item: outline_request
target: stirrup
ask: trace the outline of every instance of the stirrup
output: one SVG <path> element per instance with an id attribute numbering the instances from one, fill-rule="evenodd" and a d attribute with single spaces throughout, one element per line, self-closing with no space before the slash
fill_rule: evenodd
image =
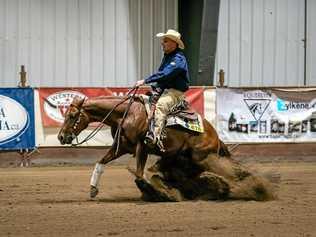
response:
<path id="1" fill-rule="evenodd" d="M 150 149 L 154 149 L 156 146 L 157 140 L 153 134 L 151 133 L 147 133 L 144 139 L 144 144 L 146 144 Z"/>
<path id="2" fill-rule="evenodd" d="M 146 144 L 151 144 L 155 145 L 157 142 L 157 140 L 153 133 L 149 132 L 148 131 L 145 137 L 144 142 Z"/>
<path id="3" fill-rule="evenodd" d="M 144 142 L 147 146 L 151 148 L 151 149 L 158 148 L 160 151 L 165 152 L 164 146 L 161 140 L 162 139 L 160 139 L 153 134 L 149 132 L 148 132 L 145 137 Z"/>

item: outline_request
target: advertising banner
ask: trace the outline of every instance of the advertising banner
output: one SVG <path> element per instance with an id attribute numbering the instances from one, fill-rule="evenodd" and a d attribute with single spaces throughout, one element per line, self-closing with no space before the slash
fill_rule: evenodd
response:
<path id="1" fill-rule="evenodd" d="M 217 126 L 217 131 L 224 142 L 240 143 L 245 142 L 316 142 L 316 90 L 300 90 L 264 89 L 260 90 L 238 89 L 218 88 L 216 92 Z"/>
<path id="2" fill-rule="evenodd" d="M 203 118 L 205 114 L 204 111 L 204 89 L 202 88 L 191 88 L 185 93 L 186 99 L 194 109 L 197 113 L 198 112 Z"/>
<path id="3" fill-rule="evenodd" d="M 34 93 L 33 89 L 29 88 L 0 88 L 0 150 L 9 150 L 32 149 L 35 147 L 35 139 L 34 116 Z"/>
<path id="4" fill-rule="evenodd" d="M 75 96 L 79 96 L 80 98 L 91 97 L 103 96 L 112 95 L 112 93 L 109 89 L 105 88 L 44 88 L 40 88 L 39 93 L 41 112 L 43 125 L 46 127 L 57 127 L 62 124 L 64 119 L 64 115 L 67 109 Z"/>
<path id="5" fill-rule="evenodd" d="M 126 95 L 131 88 L 123 87 L 125 88 L 42 88 L 38 89 L 39 91 L 40 107 L 42 118 L 43 126 L 48 127 L 59 127 L 62 123 L 64 119 L 64 115 L 68 107 L 71 103 L 74 97 L 78 96 L 82 98 L 89 97 L 107 96 L 111 95 L 116 96 L 121 96 Z M 186 92 L 186 97 L 194 109 L 198 112 L 204 117 L 204 102 L 203 89 L 199 88 L 194 88 Z M 150 90 L 150 88 L 141 88 L 136 92 L 139 94 L 144 94 Z"/>

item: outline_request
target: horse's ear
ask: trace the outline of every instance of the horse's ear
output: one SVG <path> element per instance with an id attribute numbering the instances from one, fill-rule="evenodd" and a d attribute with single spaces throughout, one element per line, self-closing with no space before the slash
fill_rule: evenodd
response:
<path id="1" fill-rule="evenodd" d="M 79 98 L 79 100 L 78 107 L 81 108 L 84 102 L 86 97 L 82 98 L 83 99 Z"/>
<path id="2" fill-rule="evenodd" d="M 80 108 L 83 104 L 85 100 L 85 98 L 80 98 L 79 96 L 75 96 L 72 102 L 73 104 Z"/>

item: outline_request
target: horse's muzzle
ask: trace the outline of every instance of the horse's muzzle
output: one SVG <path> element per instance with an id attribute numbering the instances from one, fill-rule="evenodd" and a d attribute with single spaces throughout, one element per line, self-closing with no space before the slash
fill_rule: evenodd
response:
<path id="1" fill-rule="evenodd" d="M 58 139 L 62 145 L 67 144 L 71 144 L 73 139 L 73 136 L 72 135 L 68 135 L 67 137 L 67 135 L 59 134 L 58 137 Z"/>

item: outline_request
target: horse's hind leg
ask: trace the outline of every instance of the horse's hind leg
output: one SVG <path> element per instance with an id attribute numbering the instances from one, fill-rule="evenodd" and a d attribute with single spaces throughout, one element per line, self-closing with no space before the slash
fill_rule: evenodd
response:
<path id="1" fill-rule="evenodd" d="M 142 197 L 145 201 L 164 202 L 168 201 L 175 202 L 182 201 L 185 199 L 184 198 L 180 192 L 180 191 L 166 183 L 159 175 L 153 175 L 150 180 L 149 182 L 144 179 L 136 179 L 135 181 L 137 186 L 140 190 L 142 193 Z"/>
<path id="2" fill-rule="evenodd" d="M 115 155 L 115 150 L 111 147 L 107 152 L 103 158 L 98 162 L 96 164 L 91 177 L 90 182 L 90 197 L 93 198 L 97 195 L 99 190 L 98 189 L 100 178 L 104 171 L 104 165 L 111 161 L 116 159 L 122 155 L 126 153 L 121 150 L 119 150 L 117 155 Z"/>
<path id="3" fill-rule="evenodd" d="M 228 198 L 230 191 L 230 185 L 228 180 L 227 180 L 223 177 L 214 173 L 206 171 L 206 172 L 201 173 L 194 181 L 195 181 L 197 186 L 195 192 L 199 199 L 207 200 L 211 200 L 226 199 Z"/>

